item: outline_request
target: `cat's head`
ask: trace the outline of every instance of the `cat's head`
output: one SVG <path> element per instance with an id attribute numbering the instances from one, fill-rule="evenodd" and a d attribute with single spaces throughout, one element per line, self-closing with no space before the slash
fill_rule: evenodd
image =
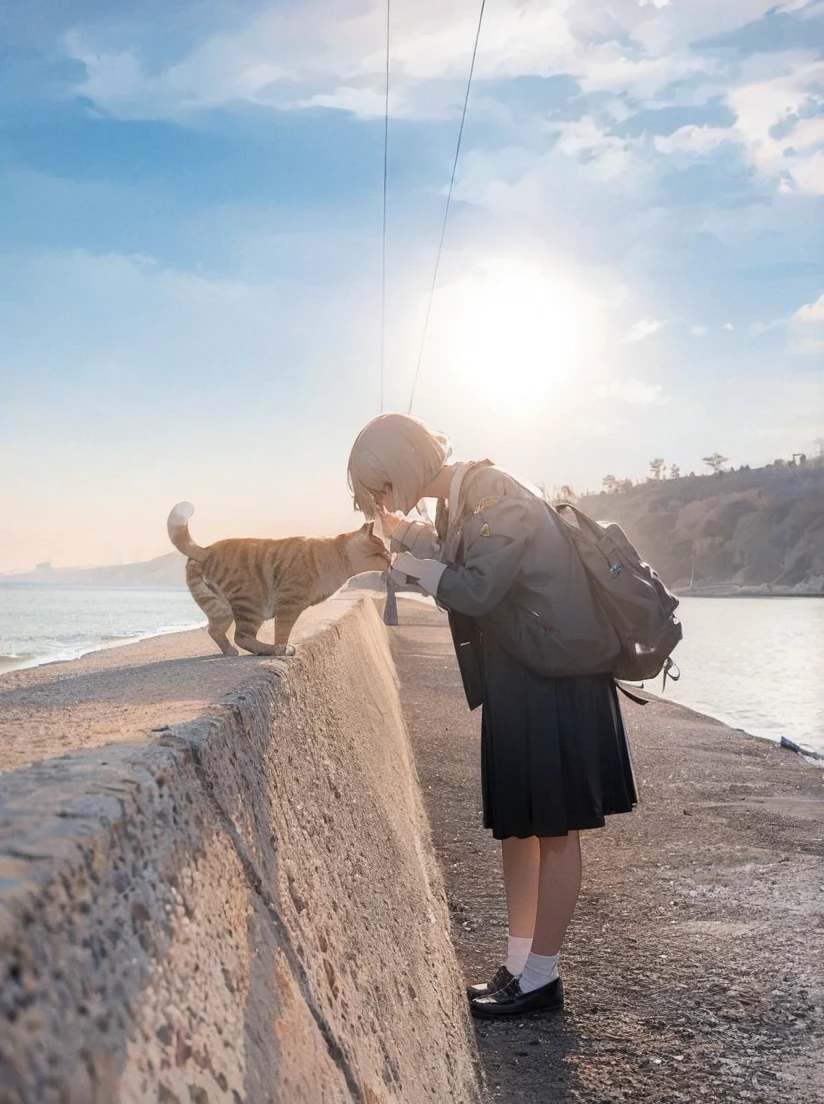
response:
<path id="1" fill-rule="evenodd" d="M 358 530 L 347 537 L 347 552 L 353 575 L 371 571 L 387 571 L 391 561 L 390 553 L 383 541 L 374 532 L 374 522 L 368 522 Z"/>

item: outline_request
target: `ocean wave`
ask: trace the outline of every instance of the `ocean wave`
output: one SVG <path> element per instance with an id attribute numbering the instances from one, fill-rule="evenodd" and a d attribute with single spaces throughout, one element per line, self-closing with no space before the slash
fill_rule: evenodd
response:
<path id="1" fill-rule="evenodd" d="M 0 671 L 15 668 L 36 657 L 34 653 L 19 652 L 15 651 L 10 653 L 0 653 Z"/>
<path id="2" fill-rule="evenodd" d="M 102 634 L 95 638 L 70 643 L 52 640 L 45 642 L 42 650 L 30 652 L 22 652 L 0 653 L 0 674 L 55 663 L 69 662 L 97 652 L 124 646 L 157 637 L 204 627 L 207 622 L 200 621 L 168 625 L 144 632 L 120 634 Z"/>

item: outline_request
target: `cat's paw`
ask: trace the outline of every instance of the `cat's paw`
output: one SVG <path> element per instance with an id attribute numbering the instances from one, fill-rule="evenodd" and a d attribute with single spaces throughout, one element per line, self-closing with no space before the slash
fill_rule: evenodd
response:
<path id="1" fill-rule="evenodd" d="M 286 645 L 277 645 L 273 654 L 284 657 L 291 657 L 296 655 L 296 646 L 288 644 Z"/>

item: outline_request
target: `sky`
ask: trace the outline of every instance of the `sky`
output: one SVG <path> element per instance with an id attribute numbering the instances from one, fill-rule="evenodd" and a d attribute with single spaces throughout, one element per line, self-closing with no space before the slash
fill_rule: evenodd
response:
<path id="1" fill-rule="evenodd" d="M 192 533 L 201 544 L 226 536 L 336 533 L 360 525 L 346 490 L 346 457 L 359 428 L 381 410 L 381 253 L 386 5 L 366 0 L 280 2 L 40 0 L 0 8 L 0 520 L 0 570 L 128 562 L 166 553 L 165 515 L 182 498 L 195 503 Z M 654 457 L 696 472 L 710 452 L 753 466 L 814 448 L 824 421 L 824 0 L 539 0 L 487 0 L 450 216 L 412 412 L 449 433 L 458 458 L 489 457 L 532 480 L 596 490 L 605 474 L 643 480 Z M 392 0 L 384 409 L 407 411 L 417 362 L 478 14 L 477 0 Z"/>

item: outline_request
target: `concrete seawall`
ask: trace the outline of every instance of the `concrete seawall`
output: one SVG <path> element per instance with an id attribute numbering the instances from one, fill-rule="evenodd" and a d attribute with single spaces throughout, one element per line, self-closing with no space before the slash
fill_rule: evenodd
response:
<path id="1" fill-rule="evenodd" d="M 77 722 L 79 744 L 95 705 L 96 744 L 0 776 L 0 1102 L 19 1104 L 274 1102 L 474 1102 L 479 1095 L 474 1045 L 450 937 L 444 892 L 429 838 L 383 627 L 371 602 L 347 597 L 326 605 L 307 620 L 296 659 L 210 660 L 212 644 L 199 632 L 119 650 L 120 656 L 23 672 L 0 682 L 0 708 L 44 742 L 43 709 L 58 701 Z M 164 686 L 196 679 L 218 681 L 219 704 L 187 709 Z M 134 709 L 143 700 L 152 733 L 144 737 Z M 111 718 L 112 744 L 99 718 L 101 701 Z M 22 730 L 10 762 L 19 762 L 26 735 Z M 175 725 L 163 728 L 163 706 Z M 100 682 L 115 667 L 121 678 Z"/>

